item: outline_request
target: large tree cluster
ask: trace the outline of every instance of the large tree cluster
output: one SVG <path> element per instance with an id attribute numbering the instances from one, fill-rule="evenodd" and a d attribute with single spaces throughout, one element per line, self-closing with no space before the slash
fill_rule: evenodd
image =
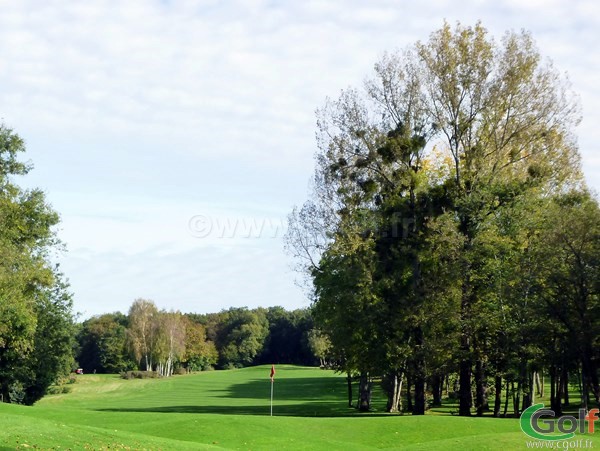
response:
<path id="1" fill-rule="evenodd" d="M 73 363 L 74 323 L 72 315 L 72 299 L 62 275 L 52 261 L 53 254 L 59 247 L 54 227 L 59 223 L 59 216 L 46 201 L 44 193 L 38 189 L 23 189 L 15 182 L 29 172 L 31 165 L 21 162 L 19 158 L 26 149 L 23 140 L 8 127 L 0 124 L 0 399 L 5 402 L 32 403 L 43 396 L 50 385 L 59 377 L 68 374 Z"/>
<path id="2" fill-rule="evenodd" d="M 156 372 L 162 376 L 171 376 L 175 370 L 196 371 L 218 368 L 234 368 L 265 363 L 315 364 L 316 360 L 309 337 L 312 331 L 313 324 L 310 312 L 304 309 L 288 311 L 280 307 L 250 309 L 244 308 L 231 308 L 218 313 L 202 314 L 187 314 L 159 310 L 153 301 L 137 298 L 132 304 L 127 315 L 117 312 L 92 317 L 82 323 L 77 337 L 79 345 L 77 360 L 85 372 L 114 373 L 137 369 Z"/>
<path id="3" fill-rule="evenodd" d="M 381 379 L 391 412 L 403 409 L 400 393 L 408 393 L 406 410 L 422 415 L 429 404 L 440 404 L 442 385 L 455 382 L 460 415 L 483 414 L 489 407 L 489 394 L 495 394 L 494 413 L 500 415 L 502 391 L 510 392 L 516 414 L 534 401 L 534 383 L 544 371 L 551 379 L 553 408 L 558 412 L 569 374 L 581 374 L 584 402 L 599 401 L 598 371 L 600 324 L 600 212 L 596 199 L 587 191 L 581 177 L 574 128 L 580 119 L 579 105 L 566 78 L 539 54 L 528 32 L 508 32 L 499 40 L 492 39 L 480 23 L 472 27 L 446 24 L 426 41 L 382 57 L 363 89 L 347 89 L 318 111 L 318 147 L 312 198 L 291 214 L 287 245 L 309 279 L 317 325 L 330 341 L 329 356 L 341 370 L 359 377 L 358 408 L 369 410 L 372 380 Z"/>

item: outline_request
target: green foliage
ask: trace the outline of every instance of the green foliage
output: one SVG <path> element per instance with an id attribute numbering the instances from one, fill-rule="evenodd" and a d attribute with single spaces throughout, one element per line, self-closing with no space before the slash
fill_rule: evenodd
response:
<path id="1" fill-rule="evenodd" d="M 159 373 L 155 371 L 125 371 L 120 373 L 120 377 L 127 380 L 134 379 L 154 379 L 159 377 Z"/>
<path id="2" fill-rule="evenodd" d="M 62 274 L 55 272 L 55 285 L 41 293 L 37 300 L 36 310 L 37 316 L 37 324 L 33 351 L 29 354 L 24 366 L 29 370 L 23 373 L 27 375 L 26 404 L 32 404 L 43 396 L 49 386 L 59 379 L 68 375 L 74 366 L 73 350 L 75 345 L 75 332 L 74 319 L 72 315 L 72 296 L 68 289 L 68 285 L 63 280 Z"/>
<path id="3" fill-rule="evenodd" d="M 313 329 L 308 332 L 307 337 L 308 343 L 313 354 L 319 359 L 321 367 L 328 366 L 328 360 L 331 354 L 331 344 L 330 340 L 327 335 L 317 329 Z"/>
<path id="4" fill-rule="evenodd" d="M 493 41 L 480 23 L 472 27 L 444 25 L 426 41 L 380 59 L 364 90 L 346 89 L 337 100 L 329 100 L 318 114 L 318 153 L 311 201 L 291 215 L 287 246 L 305 262 L 301 267 L 312 281 L 316 325 L 329 336 L 338 369 L 361 374 L 361 387 L 370 378 L 382 378 L 390 396 L 389 410 L 397 409 L 399 387 L 405 376 L 414 392 L 414 413 L 425 413 L 425 380 L 438 387 L 445 376 L 458 371 L 460 415 L 470 415 L 473 406 L 481 416 L 488 409 L 489 377 L 493 376 L 499 394 L 503 379 L 517 385 L 512 392 L 516 412 L 532 403 L 534 374 L 545 367 L 564 379 L 580 366 L 585 384 L 600 403 L 597 348 L 583 343 L 598 343 L 597 313 L 598 264 L 597 201 L 585 194 L 573 129 L 580 119 L 578 102 L 565 79 L 540 56 L 529 33 L 508 32 L 501 41 Z M 560 355 L 553 358 L 554 344 L 560 344 Z"/>
<path id="5" fill-rule="evenodd" d="M 149 368 L 157 371 L 162 376 L 168 376 L 175 372 L 204 371 L 219 367 L 239 367 L 262 363 L 304 363 L 313 364 L 317 361 L 308 344 L 308 332 L 314 326 L 310 311 L 303 309 L 288 311 L 280 307 L 250 310 L 243 308 L 232 309 L 214 314 L 181 314 L 174 312 L 159 311 L 152 301 L 138 299 L 133 303 L 129 316 L 121 313 L 106 314 L 91 318 L 79 325 L 77 360 L 85 372 L 112 373 L 146 367 L 146 355 L 143 350 L 147 350 Z"/>
<path id="6" fill-rule="evenodd" d="M 567 345 L 565 352 L 570 359 L 563 358 L 563 362 L 556 362 L 556 356 L 549 352 L 548 360 L 564 368 L 573 366 L 573 360 L 579 360 L 574 364 L 581 365 L 582 384 L 586 393 L 592 393 L 596 403 L 600 403 L 599 365 L 600 359 L 600 270 L 600 209 L 598 201 L 585 192 L 571 192 L 553 199 L 544 212 L 544 222 L 541 232 L 532 238 L 533 251 L 538 262 L 536 285 L 539 304 L 538 310 L 546 317 L 551 319 L 555 339 Z M 590 401 L 587 394 L 583 402 L 587 405 Z"/>
<path id="7" fill-rule="evenodd" d="M 309 348 L 307 340 L 307 334 L 312 327 L 313 321 L 310 311 L 306 309 L 300 309 L 288 311 L 281 307 L 269 307 L 266 311 L 266 318 L 269 324 L 267 337 L 263 349 L 255 363 L 263 363 L 312 364 L 315 362 L 315 356 Z"/>
<path id="8" fill-rule="evenodd" d="M 135 300 L 131 306 L 128 313 L 129 322 L 128 335 L 129 345 L 139 366 L 143 366 L 146 371 L 151 371 L 153 367 L 153 359 L 158 333 L 159 324 L 158 321 L 158 310 L 153 301 L 139 298 Z"/>
<path id="9" fill-rule="evenodd" d="M 116 373 L 134 368 L 136 364 L 132 361 L 127 345 L 127 332 L 128 318 L 120 312 L 110 314 L 105 314 L 91 318 L 83 322 L 77 337 L 79 348 L 77 359 L 80 367 L 87 373 L 97 372 L 102 373 Z"/>
<path id="10" fill-rule="evenodd" d="M 30 165 L 19 162 L 18 156 L 25 150 L 24 141 L 10 129 L 0 124 L 0 318 L 0 393 L 5 402 L 21 402 L 31 404 L 41 397 L 56 378 L 68 372 L 72 364 L 73 342 L 73 325 L 71 296 L 61 274 L 50 263 L 51 252 L 59 246 L 53 227 L 59 222 L 58 214 L 47 204 L 43 191 L 37 189 L 23 190 L 13 182 L 12 177 L 25 175 L 30 169 Z"/>
<path id="11" fill-rule="evenodd" d="M 207 340 L 205 327 L 201 324 L 193 322 L 189 317 L 185 317 L 185 351 L 181 361 L 186 368 L 191 371 L 201 371 L 210 369 L 217 363 L 219 355 L 216 347 L 213 342 Z"/>
<path id="12" fill-rule="evenodd" d="M 245 308 L 232 308 L 225 312 L 226 319 L 220 331 L 219 342 L 221 346 L 220 351 L 220 365 L 224 368 L 240 367 L 250 365 L 262 350 L 268 333 L 268 323 L 264 311 L 259 310 L 251 311 Z"/>
<path id="13" fill-rule="evenodd" d="M 161 376 L 172 376 L 175 364 L 184 356 L 186 343 L 186 328 L 183 315 L 179 312 L 167 312 L 163 310 L 156 317 L 156 341 L 153 353 L 153 359 L 156 363 L 156 369 Z"/>
<path id="14" fill-rule="evenodd" d="M 46 394 L 49 395 L 66 394 L 71 392 L 72 391 L 72 387 L 64 385 L 52 385 L 47 389 Z"/>

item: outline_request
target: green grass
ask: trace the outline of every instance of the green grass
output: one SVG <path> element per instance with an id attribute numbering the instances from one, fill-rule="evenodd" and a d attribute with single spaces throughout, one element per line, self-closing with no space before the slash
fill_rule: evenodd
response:
<path id="1" fill-rule="evenodd" d="M 124 380 L 112 375 L 80 375 L 71 393 L 48 396 L 33 407 L 0 405 L 0 449 L 31 448 L 56 449 L 298 449 L 358 450 L 369 449 L 526 449 L 526 439 L 515 419 L 465 418 L 435 413 L 421 417 L 390 415 L 383 412 L 383 400 L 375 402 L 376 412 L 362 415 L 346 407 L 346 388 L 344 378 L 330 371 L 290 366 L 278 366 L 275 384 L 274 417 L 269 417 L 269 367 L 264 366 L 237 370 L 208 372 L 166 379 Z M 596 433 L 593 438 L 595 447 L 600 447 L 600 439 Z"/>

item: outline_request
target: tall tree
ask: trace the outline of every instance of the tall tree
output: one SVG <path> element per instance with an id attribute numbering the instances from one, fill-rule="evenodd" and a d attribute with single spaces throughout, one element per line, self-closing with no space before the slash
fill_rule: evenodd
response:
<path id="1" fill-rule="evenodd" d="M 185 332 L 185 352 L 181 359 L 184 366 L 189 371 L 196 371 L 209 369 L 216 365 L 219 356 L 215 344 L 211 341 L 207 340 L 206 328 L 201 324 L 195 322 L 190 318 L 191 314 L 183 317 Z"/>
<path id="2" fill-rule="evenodd" d="M 67 376 L 72 370 L 74 365 L 73 351 L 75 347 L 75 326 L 72 311 L 72 295 L 62 273 L 56 268 L 54 272 L 55 282 L 53 286 L 41 292 L 37 298 L 35 307 L 37 322 L 33 349 L 23 363 L 25 394 L 24 403 L 32 404 L 45 395 L 49 386 L 55 382 L 58 378 Z"/>
<path id="3" fill-rule="evenodd" d="M 554 330 L 563 330 L 563 340 L 571 344 L 579 362 L 583 388 L 582 399 L 584 404 L 588 406 L 590 391 L 596 404 L 600 404 L 600 387 L 598 375 L 598 342 L 600 335 L 600 210 L 597 200 L 585 192 L 571 192 L 555 198 L 546 211 L 545 229 L 536 237 L 538 258 L 540 265 L 540 281 L 542 288 L 541 296 L 544 302 L 547 316 L 560 326 Z"/>
<path id="4" fill-rule="evenodd" d="M 262 351 L 258 359 L 260 363 L 286 363 L 310 365 L 314 363 L 314 356 L 308 346 L 306 335 L 313 325 L 313 321 L 309 310 L 305 309 L 300 309 L 288 311 L 281 307 L 269 307 L 266 311 L 266 316 L 269 326 L 268 334 Z"/>
<path id="5" fill-rule="evenodd" d="M 158 333 L 158 326 L 157 322 L 158 310 L 153 301 L 139 298 L 135 300 L 131 306 L 128 313 L 129 321 L 128 338 L 135 357 L 140 367 L 143 363 L 146 371 L 152 371 L 153 367 L 153 359 Z"/>
<path id="6" fill-rule="evenodd" d="M 170 312 L 162 311 L 155 317 L 157 332 L 156 345 L 154 348 L 154 361 L 156 362 L 159 375 L 167 377 L 172 376 L 175 363 L 179 362 L 180 358 L 184 356 L 185 352 L 185 339 L 186 329 L 182 314 L 178 312 Z"/>
<path id="7" fill-rule="evenodd" d="M 454 205 L 460 221 L 459 229 L 465 240 L 463 252 L 463 289 L 461 309 L 462 326 L 460 380 L 460 415 L 470 415 L 472 367 L 478 353 L 472 327 L 473 306 L 481 296 L 475 279 L 478 265 L 475 244 L 480 226 L 493 211 L 513 196 L 522 193 L 532 184 L 543 184 L 548 189 L 557 189 L 565 183 L 576 181 L 579 174 L 578 157 L 572 130 L 579 120 L 578 104 L 567 83 L 550 64 L 543 63 L 530 35 L 526 33 L 507 33 L 499 45 L 488 38 L 486 30 L 479 24 L 472 28 L 459 25 L 453 31 L 447 23 L 442 29 L 432 34 L 429 42 L 417 44 L 419 62 L 423 68 L 429 117 L 438 125 L 439 135 L 453 158 L 454 164 L 452 173 Z"/>
<path id="8" fill-rule="evenodd" d="M 328 360 L 330 356 L 331 352 L 331 344 L 330 340 L 326 334 L 321 331 L 317 329 L 313 329 L 308 332 L 307 337 L 308 343 L 312 352 L 319 360 L 320 366 L 323 368 L 328 366 Z"/>
<path id="9" fill-rule="evenodd" d="M 8 127 L 0 124 L 0 319 L 0 397 L 6 402 L 11 402 L 10 392 L 20 392 L 18 401 L 32 403 L 44 394 L 47 387 L 65 368 L 72 357 L 70 330 L 72 324 L 70 296 L 67 285 L 50 261 L 52 254 L 60 245 L 54 230 L 59 221 L 58 215 L 47 203 L 43 192 L 39 189 L 27 190 L 21 189 L 14 181 L 14 176 L 25 176 L 32 167 L 19 161 L 19 155 L 25 151 L 24 141 Z M 55 345 L 51 354 L 43 350 L 51 343 Z"/>
<path id="10" fill-rule="evenodd" d="M 130 357 L 130 353 L 127 346 L 127 334 L 128 318 L 120 312 L 105 314 L 88 319 L 82 323 L 78 336 L 79 349 L 77 360 L 80 366 L 86 372 L 115 373 L 131 369 L 136 366 Z"/>
<path id="11" fill-rule="evenodd" d="M 366 83 L 365 91 L 344 90 L 338 100 L 328 101 L 318 116 L 318 146 L 312 200 L 291 215 L 287 244 L 295 256 L 304 256 L 304 268 L 313 278 L 318 325 L 331 337 L 333 348 L 343 347 L 353 369 L 364 367 L 393 381 L 392 398 L 397 399 L 398 375 L 410 374 L 415 386 L 415 413 L 424 413 L 424 389 L 428 362 L 427 349 L 453 354 L 459 365 L 459 414 L 470 415 L 474 400 L 479 415 L 487 408 L 487 376 L 490 350 L 501 336 L 499 308 L 506 295 L 517 297 L 532 290 L 532 277 L 518 277 L 518 289 L 507 290 L 494 272 L 494 246 L 499 243 L 511 257 L 503 266 L 504 274 L 518 276 L 509 265 L 529 259 L 519 248 L 526 238 L 503 228 L 498 219 L 509 217 L 522 199 L 548 196 L 581 185 L 579 158 L 572 129 L 579 122 L 579 107 L 567 81 L 549 64 L 542 60 L 529 34 L 509 32 L 497 43 L 480 24 L 470 27 L 445 25 L 424 41 L 404 51 L 386 56 L 375 66 L 375 77 Z M 434 338 L 441 329 L 453 335 L 459 327 L 459 346 L 452 350 Z M 361 355 L 359 342 L 348 351 L 356 336 L 365 348 L 385 349 L 384 354 Z M 527 348 L 533 329 L 522 324 L 520 350 Z M 440 327 L 438 311 L 449 314 L 448 328 Z M 456 271 L 442 270 L 441 261 L 451 261 Z M 377 336 L 377 340 L 360 333 L 362 326 Z M 530 312 L 528 305 L 515 306 L 526 317 Z M 497 372 L 508 356 L 497 356 Z M 471 399 L 473 378 L 476 386 L 476 400 Z M 356 316 L 352 320 L 344 315 L 342 308 Z M 524 365 L 519 374 L 533 374 Z M 348 327 L 354 319 L 360 327 Z"/>
<path id="12" fill-rule="evenodd" d="M 239 367 L 252 364 L 255 358 L 259 355 L 263 348 L 268 332 L 268 322 L 264 311 L 260 310 L 251 311 L 246 308 L 232 308 L 225 312 L 224 324 L 221 329 L 218 340 L 220 355 L 220 366 L 224 368 Z"/>
<path id="13" fill-rule="evenodd" d="M 354 251 L 345 253 L 334 250 L 325 253 L 321 259 L 319 272 L 315 272 L 314 279 L 316 301 L 313 309 L 317 325 L 326 333 L 331 342 L 335 356 L 334 361 L 336 369 L 347 372 L 349 379 L 352 373 L 360 376 L 358 409 L 364 411 L 369 411 L 371 400 L 371 378 L 376 374 L 381 353 L 377 341 L 378 311 L 376 307 L 378 299 L 373 289 L 373 240 L 356 239 Z"/>

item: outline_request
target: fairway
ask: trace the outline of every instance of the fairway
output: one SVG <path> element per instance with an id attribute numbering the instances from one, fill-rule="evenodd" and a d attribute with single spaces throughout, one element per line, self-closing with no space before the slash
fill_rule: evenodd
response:
<path id="1" fill-rule="evenodd" d="M 47 396 L 33 407 L 0 404 L 0 448 L 5 449 L 165 449 L 452 449 L 526 449 L 526 439 L 515 419 L 465 418 L 450 415 L 430 414 L 421 417 L 389 415 L 384 412 L 382 401 L 375 402 L 376 412 L 362 415 L 347 407 L 345 379 L 333 372 L 310 368 L 281 365 L 277 367 L 275 386 L 274 417 L 269 416 L 269 365 L 236 370 L 206 372 L 164 379 L 124 380 L 115 375 L 80 375 L 70 394 Z M 596 433 L 595 447 L 600 446 Z"/>

